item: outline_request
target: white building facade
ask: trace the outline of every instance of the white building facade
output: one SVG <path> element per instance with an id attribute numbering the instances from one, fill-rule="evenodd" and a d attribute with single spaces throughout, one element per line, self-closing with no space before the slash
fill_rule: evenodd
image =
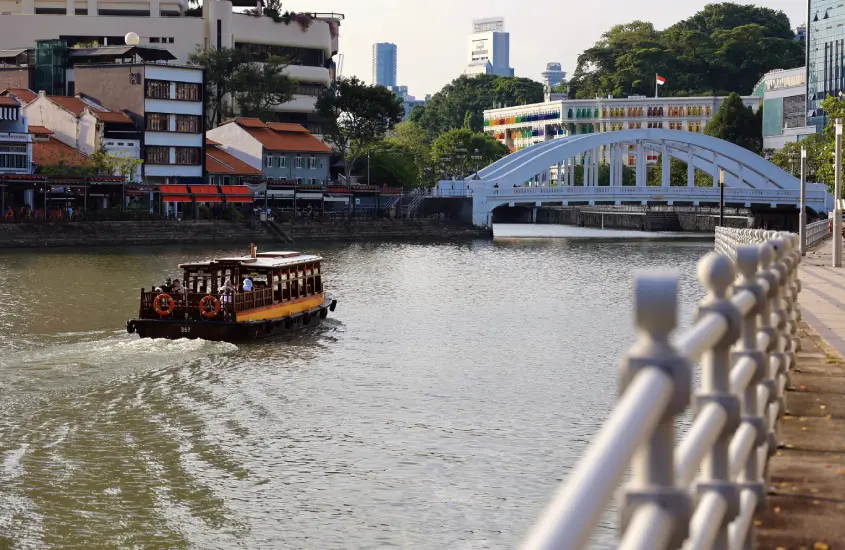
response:
<path id="1" fill-rule="evenodd" d="M 722 104 L 724 97 L 679 97 L 653 98 L 638 96 L 626 98 L 560 100 L 514 107 L 489 110 L 484 111 L 484 130 L 506 146 L 513 152 L 538 143 L 566 136 L 633 129 L 655 128 L 702 133 L 705 126 Z M 762 103 L 762 97 L 743 97 L 743 103 L 756 111 Z M 628 155 L 623 155 L 623 163 L 628 166 L 636 166 L 637 153 L 632 148 Z M 659 157 L 655 154 L 649 154 L 645 160 L 649 163 L 655 163 Z"/>
<path id="2" fill-rule="evenodd" d="M 316 123 L 314 116 L 317 95 L 333 81 L 335 69 L 333 57 L 338 51 L 338 28 L 344 16 L 336 14 L 296 14 L 308 20 L 307 25 L 295 20 L 275 22 L 271 17 L 259 17 L 233 11 L 233 6 L 254 6 L 255 2 L 212 0 L 204 2 L 200 12 L 190 12 L 188 0 L 59 0 L 0 0 L 0 49 L 31 48 L 40 40 L 64 40 L 70 48 L 79 43 L 96 42 L 101 45 L 124 45 L 124 35 L 130 32 L 138 33 L 142 45 L 162 46 L 174 54 L 178 63 L 187 64 L 189 54 L 199 47 L 248 49 L 259 58 L 279 54 L 291 60 L 287 73 L 300 81 L 300 90 L 291 101 L 276 107 L 280 120 L 289 119 L 303 124 Z"/>
<path id="3" fill-rule="evenodd" d="M 469 50 L 465 74 L 471 75 L 480 74 L 494 74 L 500 76 L 514 76 L 514 70 L 510 67 L 509 58 L 510 50 L 509 33 L 504 31 L 504 18 L 494 18 L 473 20 L 473 32 L 468 39 Z"/>

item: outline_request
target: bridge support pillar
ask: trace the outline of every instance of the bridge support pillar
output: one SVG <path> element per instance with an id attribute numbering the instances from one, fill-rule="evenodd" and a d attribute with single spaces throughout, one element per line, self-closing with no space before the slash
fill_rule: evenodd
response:
<path id="1" fill-rule="evenodd" d="M 688 153 L 687 168 L 687 187 L 694 187 L 695 183 L 695 178 L 694 155 L 691 147 Z"/>
<path id="2" fill-rule="evenodd" d="M 670 167 L 671 169 L 670 157 L 668 153 L 668 147 L 664 142 L 662 149 L 661 159 L 662 165 L 662 177 L 661 186 L 666 187 L 670 187 Z"/>
<path id="3" fill-rule="evenodd" d="M 532 225 L 537 223 L 538 213 L 538 206 L 537 208 L 536 206 L 532 208 L 531 217 L 531 221 Z"/>
<path id="4" fill-rule="evenodd" d="M 614 178 L 615 162 L 616 155 L 615 154 L 615 146 L 611 145 L 609 148 L 609 156 L 608 160 L 609 172 L 609 178 L 610 185 L 613 185 Z"/>
<path id="5" fill-rule="evenodd" d="M 641 141 L 637 143 L 636 172 L 636 186 L 645 186 L 647 178 L 647 168 L 646 151 Z"/>
<path id="6" fill-rule="evenodd" d="M 600 172 L 599 169 L 601 164 L 600 157 L 600 148 L 595 148 L 594 163 L 595 168 L 594 175 L 594 186 L 599 186 L 599 176 Z"/>

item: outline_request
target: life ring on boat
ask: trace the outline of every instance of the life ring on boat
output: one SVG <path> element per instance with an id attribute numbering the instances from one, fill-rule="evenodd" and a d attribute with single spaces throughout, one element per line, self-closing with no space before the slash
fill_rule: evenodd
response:
<path id="1" fill-rule="evenodd" d="M 220 301 L 217 297 L 210 295 L 206 295 L 199 301 L 199 307 L 202 317 L 209 319 L 216 317 L 219 313 L 221 309 L 221 305 Z"/>
<path id="2" fill-rule="evenodd" d="M 153 305 L 154 309 L 159 316 L 165 316 L 169 315 L 174 311 L 175 305 L 173 298 L 168 293 L 162 293 L 157 295 L 153 301 Z"/>

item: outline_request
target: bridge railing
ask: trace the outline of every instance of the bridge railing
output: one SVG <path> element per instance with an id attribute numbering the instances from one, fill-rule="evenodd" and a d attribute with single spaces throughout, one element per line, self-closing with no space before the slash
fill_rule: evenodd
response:
<path id="1" fill-rule="evenodd" d="M 768 487 L 767 464 L 777 445 L 778 420 L 784 410 L 788 373 L 799 347 L 797 328 L 801 315 L 796 302 L 800 286 L 796 272 L 799 259 L 797 235 L 750 230 L 725 230 L 716 234 L 724 252 L 732 247 L 732 256 L 711 251 L 699 262 L 698 275 L 709 295 L 700 303 L 693 327 L 675 337 L 678 284 L 678 275 L 644 274 L 637 277 L 635 287 L 635 319 L 640 337 L 621 362 L 619 401 L 581 459 L 529 535 L 523 547 L 529 550 L 583 548 L 629 466 L 632 478 L 621 492 L 621 549 L 703 548 L 742 548 L 754 546 L 753 514 L 762 508 Z M 691 426 L 676 448 L 676 420 L 690 407 L 695 415 Z M 693 394 L 693 365 L 700 361 L 701 388 Z"/>
<path id="2" fill-rule="evenodd" d="M 807 225 L 806 230 L 806 239 L 808 247 L 812 246 L 825 239 L 830 233 L 828 220 L 821 220 Z"/>

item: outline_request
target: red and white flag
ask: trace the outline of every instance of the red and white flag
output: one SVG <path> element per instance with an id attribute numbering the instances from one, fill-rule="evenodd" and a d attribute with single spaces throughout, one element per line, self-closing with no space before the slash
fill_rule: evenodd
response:
<path id="1" fill-rule="evenodd" d="M 657 76 L 656 74 L 656 79 L 657 85 L 664 85 L 666 82 L 666 78 L 661 76 L 658 74 Z"/>

